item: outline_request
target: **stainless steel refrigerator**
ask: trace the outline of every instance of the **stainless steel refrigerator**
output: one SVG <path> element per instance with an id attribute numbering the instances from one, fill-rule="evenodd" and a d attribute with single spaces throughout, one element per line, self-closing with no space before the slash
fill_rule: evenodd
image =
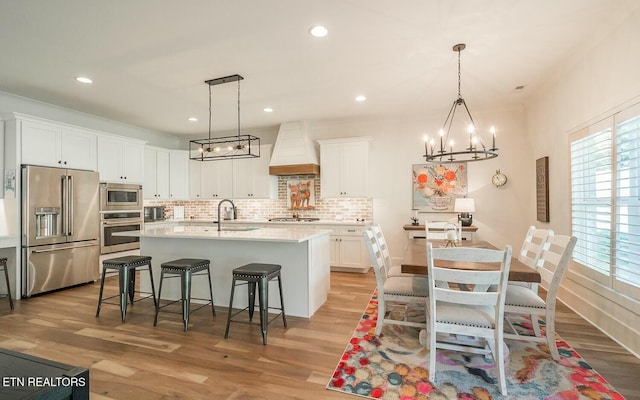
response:
<path id="1" fill-rule="evenodd" d="M 99 279 L 99 177 L 98 172 L 34 166 L 22 166 L 22 225 L 21 229 L 22 247 L 23 296 L 28 296 Z"/>

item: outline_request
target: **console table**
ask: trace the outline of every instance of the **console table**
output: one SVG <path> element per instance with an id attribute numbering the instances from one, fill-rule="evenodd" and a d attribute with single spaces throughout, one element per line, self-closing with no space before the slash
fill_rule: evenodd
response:
<path id="1" fill-rule="evenodd" d="M 414 225 L 408 224 L 403 226 L 403 228 L 408 234 L 409 239 L 425 239 L 425 225 Z M 478 227 L 472 225 L 470 226 L 462 226 L 462 240 L 473 240 L 473 233 L 477 231 Z M 438 230 L 437 228 L 435 229 L 431 229 L 429 230 Z"/>

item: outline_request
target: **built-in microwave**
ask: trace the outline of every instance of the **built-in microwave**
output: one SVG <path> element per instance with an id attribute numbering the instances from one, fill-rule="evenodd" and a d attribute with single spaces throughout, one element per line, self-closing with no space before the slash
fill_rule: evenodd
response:
<path id="1" fill-rule="evenodd" d="M 136 184 L 104 183 L 100 183 L 100 211 L 111 211 L 134 210 L 142 210 L 143 206 L 143 202 L 142 185 Z"/>

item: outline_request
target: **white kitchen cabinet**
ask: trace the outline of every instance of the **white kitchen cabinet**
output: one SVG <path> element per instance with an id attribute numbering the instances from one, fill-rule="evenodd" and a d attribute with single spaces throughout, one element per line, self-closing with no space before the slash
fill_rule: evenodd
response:
<path id="1" fill-rule="evenodd" d="M 171 150 L 169 154 L 169 196 L 171 200 L 188 199 L 189 195 L 189 162 L 188 151 L 176 150 Z"/>
<path id="2" fill-rule="evenodd" d="M 232 169 L 233 165 L 231 160 L 218 160 L 216 161 L 206 161 L 198 162 L 201 166 L 200 184 L 201 190 L 201 194 L 200 198 L 205 199 L 218 199 L 231 198 L 233 194 L 232 192 L 233 182 Z"/>
<path id="3" fill-rule="evenodd" d="M 260 149 L 261 156 L 257 158 L 239 159 L 233 161 L 233 197 L 236 199 L 266 199 L 277 198 L 277 177 L 269 174 L 269 165 L 271 153 L 271 145 L 262 145 Z"/>
<path id="4" fill-rule="evenodd" d="M 117 137 L 105 136 L 98 136 L 98 170 L 100 174 L 100 180 L 104 182 L 133 183 L 143 184 L 144 180 L 144 146 L 142 142 L 123 139 Z"/>
<path id="5" fill-rule="evenodd" d="M 188 160 L 189 176 L 188 184 L 189 196 L 190 199 L 200 199 L 202 196 L 202 187 L 201 183 L 202 175 L 202 169 L 205 162 L 193 160 Z"/>
<path id="6" fill-rule="evenodd" d="M 145 199 L 158 200 L 162 199 L 165 200 L 170 198 L 170 152 L 165 149 L 146 147 L 144 151 L 144 178 L 143 191 Z"/>
<path id="7" fill-rule="evenodd" d="M 318 226 L 318 228 L 331 229 L 332 231 L 330 238 L 330 261 L 331 269 L 336 271 L 351 272 L 358 272 L 363 273 L 368 271 L 370 267 L 370 261 L 364 241 L 363 234 L 367 227 L 359 225 L 347 225 L 331 226 Z"/>
<path id="8" fill-rule="evenodd" d="M 80 129 L 58 124 L 38 121 L 21 120 L 21 162 L 25 164 L 92 170 L 97 170 L 97 135 Z"/>
<path id="9" fill-rule="evenodd" d="M 323 140 L 319 140 L 321 164 L 321 187 L 320 194 L 321 198 L 352 197 L 369 197 L 370 168 L 369 163 L 369 148 L 370 138 L 366 137 L 354 138 Z"/>

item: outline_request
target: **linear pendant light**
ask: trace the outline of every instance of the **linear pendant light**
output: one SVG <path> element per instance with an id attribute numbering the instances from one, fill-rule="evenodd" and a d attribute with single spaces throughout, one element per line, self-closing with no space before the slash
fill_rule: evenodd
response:
<path id="1" fill-rule="evenodd" d="M 191 140 L 189 143 L 189 149 L 190 159 L 200 161 L 212 161 L 230 159 L 255 158 L 260 157 L 260 139 L 256 136 L 240 133 L 240 81 L 244 79 L 241 75 L 236 74 L 234 75 L 218 78 L 205 81 L 209 88 L 209 121 L 208 138 L 204 139 Z M 237 135 L 233 136 L 217 137 L 211 137 L 212 131 L 212 101 L 211 88 L 216 85 L 228 83 L 230 82 L 237 82 L 237 116 L 238 120 L 237 127 Z"/>

